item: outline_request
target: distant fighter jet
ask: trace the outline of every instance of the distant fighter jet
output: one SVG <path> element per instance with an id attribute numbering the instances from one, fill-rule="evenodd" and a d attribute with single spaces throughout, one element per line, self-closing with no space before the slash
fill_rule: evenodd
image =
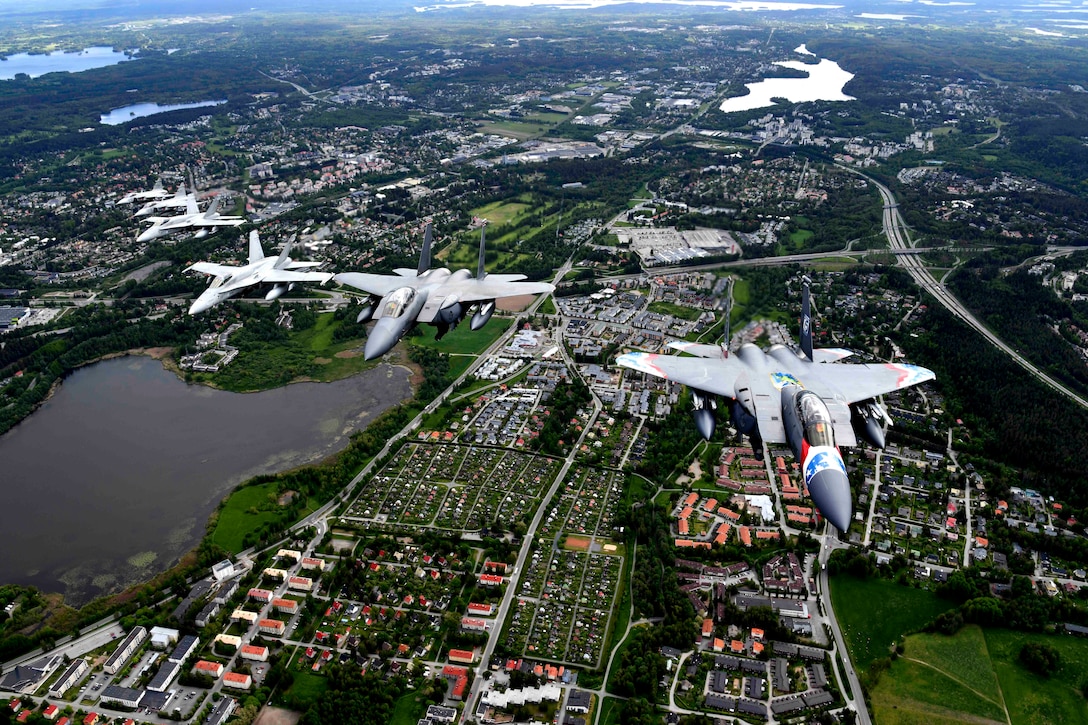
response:
<path id="1" fill-rule="evenodd" d="M 131 192 L 125 195 L 117 201 L 118 204 L 128 204 L 137 201 L 164 199 L 170 196 L 169 192 L 163 188 L 161 177 L 156 182 L 153 188 L 147 191 Z"/>
<path id="2" fill-rule="evenodd" d="M 257 230 L 252 230 L 249 239 L 249 262 L 242 267 L 203 262 L 195 263 L 186 269 L 211 275 L 215 278 L 210 287 L 195 300 L 189 310 L 189 315 L 196 315 L 238 294 L 255 285 L 272 284 L 272 288 L 265 296 L 265 300 L 274 300 L 289 291 L 299 282 L 316 282 L 324 284 L 334 277 L 331 273 L 305 272 L 293 270 L 317 267 L 320 262 L 301 262 L 292 260 L 288 255 L 292 245 L 292 240 L 288 240 L 279 256 L 275 258 L 264 256 Z"/>
<path id="3" fill-rule="evenodd" d="M 394 275 L 362 273 L 342 273 L 335 276 L 337 282 L 368 292 L 372 296 L 358 317 L 359 323 L 374 318 L 378 321 L 368 335 L 364 351 L 365 360 L 377 358 L 392 348 L 410 328 L 421 322 L 437 326 L 437 339 L 454 327 L 475 307 L 469 328 L 476 331 L 485 325 L 494 312 L 496 299 L 524 295 L 532 295 L 554 291 L 554 285 L 542 282 L 523 282 L 525 274 L 486 274 L 484 262 L 485 238 L 482 228 L 477 272 L 475 279 L 468 270 L 430 269 L 433 227 L 428 223 L 422 252 L 417 269 L 396 269 Z"/>
<path id="4" fill-rule="evenodd" d="M 140 217 L 149 215 L 156 211 L 164 209 L 181 208 L 187 208 L 189 199 L 196 201 L 195 195 L 186 193 L 185 183 L 182 183 L 174 195 L 158 200 L 149 201 L 136 212 L 134 216 Z"/>
<path id="5" fill-rule="evenodd" d="M 875 397 L 936 378 L 932 370 L 908 364 L 836 364 L 852 353 L 841 349 L 813 349 L 808 278 L 804 279 L 799 353 L 777 344 L 765 352 L 749 342 L 731 356 L 723 346 L 675 343 L 670 346 L 698 357 L 681 357 L 635 352 L 620 355 L 618 365 L 689 386 L 693 395 L 695 424 L 703 437 L 710 440 L 715 428 L 716 395 L 731 400 L 732 421 L 739 432 L 749 436 L 755 449 L 761 450 L 763 442 L 777 443 L 788 442 L 802 469 L 803 479 L 818 510 L 842 532 L 848 528 L 852 513 L 852 501 L 845 466 L 838 446 L 856 446 L 858 435 L 880 449 L 885 446 L 881 423 L 890 419 Z"/>
<path id="6" fill-rule="evenodd" d="M 138 236 L 137 241 L 149 241 L 179 231 L 190 229 L 198 229 L 195 238 L 202 238 L 215 231 L 221 226 L 237 226 L 244 223 L 244 218 L 237 216 L 223 216 L 218 213 L 220 198 L 216 196 L 206 212 L 200 212 L 194 197 L 186 197 L 186 213 L 171 217 L 159 217 L 155 216 L 145 217 L 145 221 L 151 221 L 152 225 Z"/>

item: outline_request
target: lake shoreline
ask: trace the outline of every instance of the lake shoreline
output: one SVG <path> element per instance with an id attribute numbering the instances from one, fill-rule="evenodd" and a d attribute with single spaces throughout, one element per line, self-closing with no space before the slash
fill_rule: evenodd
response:
<path id="1" fill-rule="evenodd" d="M 23 523 L 10 528 L 4 537 L 11 554 L 3 568 L 2 582 L 32 587 L 45 594 L 63 594 L 65 602 L 74 607 L 137 587 L 171 569 L 195 550 L 214 527 L 216 513 L 223 501 L 256 477 L 288 474 L 302 468 L 333 465 L 358 432 L 365 430 L 384 413 L 412 399 L 417 388 L 410 366 L 383 365 L 314 387 L 278 384 L 260 396 L 238 396 L 205 384 L 179 386 L 176 382 L 186 382 L 172 357 L 174 348 L 137 348 L 103 355 L 70 371 L 79 380 L 58 380 L 50 387 L 48 411 L 37 408 L 12 429 L 14 437 L 0 438 L 11 475 L 3 489 L 11 504 L 26 512 Z M 120 536 L 103 539 L 88 532 L 87 521 L 117 528 Z M 33 524 L 43 516 L 53 516 L 53 528 Z M 98 362 L 111 366 L 87 374 Z M 117 362 L 126 357 L 147 362 Z"/>

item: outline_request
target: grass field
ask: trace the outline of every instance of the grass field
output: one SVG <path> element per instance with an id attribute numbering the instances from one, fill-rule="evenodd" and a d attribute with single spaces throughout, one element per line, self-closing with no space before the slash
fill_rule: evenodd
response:
<path id="1" fill-rule="evenodd" d="M 648 310 L 660 314 L 671 315 L 680 319 L 692 321 L 697 320 L 703 311 L 687 307 L 664 301 L 656 301 L 648 304 Z"/>
<path id="2" fill-rule="evenodd" d="M 390 725 L 415 725 L 419 720 L 423 718 L 427 708 L 427 703 L 422 701 L 416 692 L 408 692 L 396 701 L 392 717 L 390 721 Z"/>
<path id="3" fill-rule="evenodd" d="M 244 487 L 236 490 L 228 499 L 220 511 L 212 538 L 212 542 L 231 552 L 241 551 L 243 537 L 250 531 L 266 523 L 277 520 L 279 513 L 279 507 L 274 500 L 277 486 L 274 482 L 260 485 Z"/>
<path id="4" fill-rule="evenodd" d="M 503 201 L 498 201 L 472 210 L 471 215 L 487 219 L 492 224 L 497 226 L 511 223 L 530 209 L 530 205 L 526 203 Z"/>
<path id="5" fill-rule="evenodd" d="M 482 133 L 513 137 L 520 140 L 536 137 L 550 130 L 556 124 L 542 120 L 538 122 L 519 122 L 515 121 L 489 122 L 482 123 L 477 126 L 477 130 Z"/>
<path id="6" fill-rule="evenodd" d="M 1053 636 L 1004 630 L 986 630 L 985 635 L 989 651 L 1013 724 L 1076 723 L 1088 723 L 1088 701 L 1080 689 L 1088 679 L 1088 640 L 1064 636 Z M 1060 651 L 1062 664 L 1060 670 L 1048 679 L 1037 676 L 1019 665 L 1018 656 L 1021 647 L 1027 642 L 1045 642 Z"/>
<path id="7" fill-rule="evenodd" d="M 605 697 L 600 705 L 601 710 L 597 722 L 600 725 L 618 725 L 621 706 L 621 700 L 615 697 Z"/>
<path id="8" fill-rule="evenodd" d="M 453 355 L 478 354 L 482 352 L 504 333 L 513 321 L 505 318 L 493 317 L 482 329 L 475 331 L 470 330 L 468 319 L 449 332 L 440 340 L 435 340 L 433 327 L 421 326 L 422 334 L 408 339 L 414 345 L 433 348 L 441 352 Z"/>
<path id="9" fill-rule="evenodd" d="M 833 606 L 849 648 L 850 654 L 857 671 L 865 672 L 873 661 L 888 655 L 891 647 L 905 634 L 919 629 L 943 611 L 950 609 L 952 605 L 927 591 L 899 585 L 890 581 L 878 579 L 860 579 L 846 575 L 831 577 L 830 584 Z"/>
<path id="10" fill-rule="evenodd" d="M 328 683 L 325 677 L 302 671 L 292 671 L 293 681 L 291 686 L 284 694 L 284 700 L 290 697 L 300 704 L 305 703 L 306 707 L 321 697 L 328 690 Z"/>
<path id="11" fill-rule="evenodd" d="M 248 486 L 237 489 L 230 495 L 220 511 L 211 537 L 212 542 L 233 553 L 237 553 L 244 548 L 243 541 L 246 534 L 259 528 L 266 523 L 277 521 L 282 514 L 282 508 L 276 500 L 277 483 L 268 483 L 254 486 Z M 309 501 L 303 516 L 318 507 L 316 501 Z"/>
<path id="12" fill-rule="evenodd" d="M 991 662 L 982 630 L 977 627 L 967 627 L 955 637 L 931 634 L 915 635 L 907 638 L 904 653 L 882 677 L 871 693 L 874 719 L 877 723 L 905 723 L 934 718 L 938 721 L 961 722 L 971 718 L 995 722 L 1006 722 L 1002 695 Z"/>
<path id="13" fill-rule="evenodd" d="M 925 722 L 934 724 L 991 722 L 1034 725 L 1048 723 L 1088 723 L 1088 703 L 1079 688 L 1088 678 L 1088 641 L 1076 638 L 998 629 L 985 630 L 969 624 L 952 637 L 928 634 L 912 635 L 906 639 L 904 653 L 881 678 L 871 694 L 874 720 L 878 725 Z M 1042 678 L 1027 670 L 1018 663 L 1019 650 L 1026 642 L 1044 642 L 1059 650 L 1062 660 L 1061 670 L 1049 678 Z"/>
<path id="14" fill-rule="evenodd" d="M 808 229 L 799 229 L 790 233 L 790 242 L 794 249 L 797 250 L 803 249 L 807 241 L 814 236 L 814 232 Z"/>

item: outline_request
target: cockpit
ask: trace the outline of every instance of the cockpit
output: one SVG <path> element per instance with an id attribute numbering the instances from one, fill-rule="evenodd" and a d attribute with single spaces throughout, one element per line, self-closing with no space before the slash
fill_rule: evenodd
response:
<path id="1" fill-rule="evenodd" d="M 835 446 L 833 423 L 827 406 L 817 394 L 810 391 L 802 391 L 796 399 L 800 421 L 804 429 L 804 436 L 810 446 Z"/>
<path id="2" fill-rule="evenodd" d="M 387 295 L 384 302 L 383 312 L 381 316 L 385 318 L 399 318 L 411 304 L 415 298 L 416 294 L 416 290 L 410 287 L 404 287 L 396 290 Z"/>

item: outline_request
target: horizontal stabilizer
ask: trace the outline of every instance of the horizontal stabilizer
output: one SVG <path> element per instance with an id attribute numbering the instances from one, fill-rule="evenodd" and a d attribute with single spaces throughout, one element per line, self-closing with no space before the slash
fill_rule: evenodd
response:
<path id="1" fill-rule="evenodd" d="M 717 345 L 700 344 L 681 341 L 675 341 L 668 344 L 667 347 L 701 358 L 723 358 L 723 353 L 721 346 Z"/>
<path id="2" fill-rule="evenodd" d="M 492 283 L 517 282 L 527 279 L 527 276 L 523 274 L 500 274 L 490 273 L 486 275 L 487 282 Z"/>
<path id="3" fill-rule="evenodd" d="M 825 348 L 813 350 L 813 361 L 817 363 L 835 362 L 849 357 L 854 354 L 852 351 L 840 348 Z"/>

